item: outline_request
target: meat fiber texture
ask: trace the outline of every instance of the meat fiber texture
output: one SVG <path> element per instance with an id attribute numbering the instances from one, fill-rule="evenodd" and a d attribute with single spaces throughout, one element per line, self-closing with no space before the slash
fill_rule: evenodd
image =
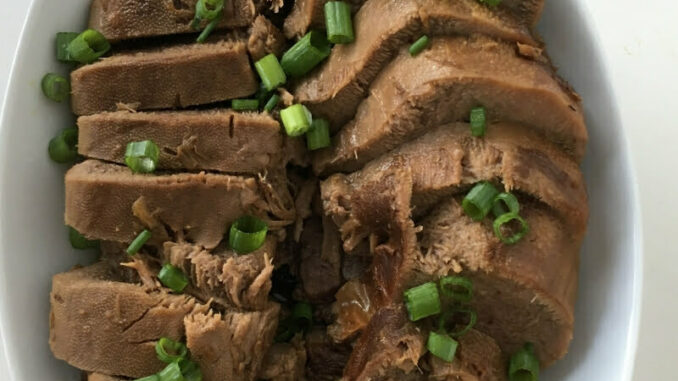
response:
<path id="1" fill-rule="evenodd" d="M 274 381 L 306 381 L 306 369 L 307 355 L 303 340 L 298 335 L 289 343 L 275 343 L 269 350 L 264 358 L 262 367 L 257 378 L 258 379 Z M 314 376 L 311 380 L 317 380 Z"/>
<path id="2" fill-rule="evenodd" d="M 534 46 L 541 44 L 532 37 L 529 28 L 515 21 L 514 17 L 500 8 L 490 9 L 476 0 L 441 1 L 437 0 L 411 0 L 403 1 L 381 0 L 370 0 L 365 3 L 354 18 L 355 43 L 335 46 L 326 63 L 319 69 L 302 80 L 294 92 L 295 97 L 316 115 L 328 119 L 335 131 L 352 118 L 359 104 L 367 95 L 371 83 L 402 47 L 406 47 L 423 35 L 433 36 L 483 34 L 503 40 Z M 429 69 L 417 64 L 417 69 L 408 71 L 400 80 L 410 77 L 418 77 L 417 73 L 424 73 Z"/>
<path id="3" fill-rule="evenodd" d="M 290 13 L 285 20 L 284 25 L 284 32 L 286 37 L 290 39 L 304 36 L 310 29 L 325 29 L 325 20 L 324 5 L 330 0 L 296 0 Z M 351 6 L 353 15 L 367 0 L 349 0 L 348 2 Z"/>
<path id="4" fill-rule="evenodd" d="M 331 147 L 318 152 L 313 159 L 314 168 L 317 173 L 324 174 L 357 170 L 366 163 L 442 124 L 467 121 L 472 108 L 481 106 L 485 108 L 490 130 L 493 122 L 514 122 L 528 127 L 561 147 L 578 162 L 582 159 L 588 138 L 579 97 L 566 87 L 549 66 L 517 56 L 514 46 L 481 36 L 440 38 L 432 41 L 430 49 L 413 58 L 406 49 L 384 70 L 372 85 L 369 96 L 360 106 L 353 120 L 341 129 L 332 140 Z"/>
<path id="5" fill-rule="evenodd" d="M 89 27 L 100 32 L 110 41 L 117 41 L 145 37 L 152 37 L 185 33 L 196 33 L 195 29 L 190 26 L 195 14 L 195 7 L 198 0 L 93 0 L 90 9 Z M 250 0 L 233 0 L 224 2 L 223 15 L 217 29 L 245 27 L 251 25 L 257 12 L 254 2 Z M 206 20 L 201 27 L 206 27 Z"/>
<path id="6" fill-rule="evenodd" d="M 249 96 L 257 90 L 258 85 L 250 63 L 245 41 L 228 39 L 222 41 L 199 44 L 185 44 L 134 53 L 120 53 L 74 70 L 71 74 L 71 104 L 73 112 L 77 115 L 88 115 L 105 111 L 116 111 L 121 104 L 140 110 L 179 108 L 212 103 Z"/>
<path id="7" fill-rule="evenodd" d="M 147 175 L 133 174 L 129 168 L 93 160 L 89 160 L 72 167 L 66 175 L 66 223 L 91 239 L 125 242 L 131 242 L 143 229 L 149 229 L 154 234 L 151 243 L 160 244 L 165 241 L 181 239 L 209 248 L 214 248 L 221 242 L 227 230 L 236 219 L 246 214 L 257 216 L 267 221 L 270 229 L 275 231 L 294 221 L 294 205 L 286 187 L 278 185 L 282 180 L 273 176 L 257 178 L 205 173 L 157 174 Z"/>

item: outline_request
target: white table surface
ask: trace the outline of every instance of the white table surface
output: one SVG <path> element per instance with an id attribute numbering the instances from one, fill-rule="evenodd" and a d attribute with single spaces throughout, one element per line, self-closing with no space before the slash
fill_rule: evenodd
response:
<path id="1" fill-rule="evenodd" d="M 676 300 L 678 280 L 678 247 L 670 240 L 678 235 L 678 169 L 675 164 L 678 160 L 673 156 L 678 150 L 678 120 L 672 112 L 678 110 L 678 9 L 678 2 L 666 0 L 652 0 L 641 2 L 630 0 L 595 0 L 590 6 L 601 33 L 599 37 L 602 48 L 616 59 L 610 66 L 613 85 L 621 95 L 618 99 L 639 183 L 645 243 L 643 308 L 637 361 L 634 380 L 639 381 L 664 381 L 675 380 L 675 366 L 678 353 L 678 304 Z M 27 9 L 26 1 L 0 0 L 0 103 L 3 99 L 11 63 Z M 7 373 L 0 367 L 0 376 Z"/>

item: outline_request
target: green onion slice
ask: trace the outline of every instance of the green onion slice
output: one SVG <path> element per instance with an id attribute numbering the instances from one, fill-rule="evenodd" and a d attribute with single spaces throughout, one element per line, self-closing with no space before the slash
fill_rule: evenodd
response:
<path id="1" fill-rule="evenodd" d="M 313 320 L 313 312 L 312 307 L 309 303 L 301 302 L 296 304 L 295 304 L 292 315 L 295 321 L 295 326 L 307 330 L 311 327 Z"/>
<path id="2" fill-rule="evenodd" d="M 67 49 L 69 44 L 77 37 L 78 37 L 79 33 L 75 32 L 60 32 L 56 34 L 56 56 L 58 61 L 65 62 L 70 62 L 74 61 L 71 59 Z"/>
<path id="3" fill-rule="evenodd" d="M 128 255 L 135 255 L 152 236 L 151 232 L 148 230 L 143 230 L 132 242 L 128 247 L 126 251 Z"/>
<path id="4" fill-rule="evenodd" d="M 353 42 L 355 39 L 350 5 L 343 1 L 330 1 L 325 4 L 324 8 L 327 34 L 327 39 L 331 42 L 337 44 L 347 44 Z"/>
<path id="5" fill-rule="evenodd" d="M 98 247 L 99 242 L 95 240 L 90 240 L 80 233 L 74 228 L 69 226 L 69 240 L 72 247 L 79 250 L 83 250 Z"/>
<path id="6" fill-rule="evenodd" d="M 286 83 L 287 78 L 284 71 L 277 58 L 274 54 L 269 54 L 255 63 L 255 67 L 266 89 L 270 91 Z"/>
<path id="7" fill-rule="evenodd" d="M 150 376 L 149 376 L 134 380 L 135 381 L 161 381 L 161 380 L 157 374 L 155 374 Z"/>
<path id="8" fill-rule="evenodd" d="M 204 43 L 209 36 L 214 30 L 217 26 L 221 20 L 218 18 L 210 22 L 201 33 L 196 40 L 196 42 L 200 43 Z"/>
<path id="9" fill-rule="evenodd" d="M 467 278 L 459 276 L 448 276 L 440 279 L 440 289 L 442 294 L 457 302 L 466 303 L 470 302 L 473 296 L 473 283 Z"/>
<path id="10" fill-rule="evenodd" d="M 69 98 L 70 92 L 70 84 L 68 80 L 64 77 L 60 75 L 52 73 L 47 73 L 43 78 L 41 82 L 41 87 L 44 95 L 48 98 L 52 100 L 57 102 L 61 102 Z"/>
<path id="11" fill-rule="evenodd" d="M 307 144 L 307 148 L 312 151 L 330 146 L 330 133 L 329 122 L 323 119 L 314 119 L 310 128 L 306 135 Z"/>
<path id="12" fill-rule="evenodd" d="M 67 53 L 69 58 L 74 61 L 84 64 L 92 63 L 111 49 L 111 45 L 101 33 L 92 29 L 87 29 L 70 42 L 67 48 Z"/>
<path id="13" fill-rule="evenodd" d="M 158 278 L 163 285 L 178 293 L 182 292 L 188 284 L 188 280 L 186 276 L 181 269 L 168 263 L 163 266 L 158 274 Z"/>
<path id="14" fill-rule="evenodd" d="M 493 185 L 487 182 L 482 182 L 475 185 L 462 201 L 462 206 L 467 215 L 475 221 L 480 221 L 487 215 L 493 206 L 494 200 L 499 193 Z"/>
<path id="15" fill-rule="evenodd" d="M 184 359 L 178 362 L 185 381 L 202 381 L 202 373 L 197 363 L 186 359 Z"/>
<path id="16" fill-rule="evenodd" d="M 493 204 L 492 211 L 495 217 L 499 217 L 504 214 L 509 213 L 519 213 L 520 209 L 519 203 L 516 197 L 511 193 L 504 192 L 497 195 L 494 200 Z"/>
<path id="17" fill-rule="evenodd" d="M 472 109 L 470 113 L 470 124 L 471 132 L 474 137 L 481 137 L 485 135 L 486 129 L 486 110 L 482 107 L 478 107 Z"/>
<path id="18" fill-rule="evenodd" d="M 416 287 L 411 288 L 404 292 L 404 299 L 407 309 L 410 321 L 417 321 L 427 317 L 439 314 L 441 311 L 441 302 L 436 284 L 432 282 L 428 282 Z"/>
<path id="19" fill-rule="evenodd" d="M 67 128 L 60 131 L 58 135 L 51 139 L 48 146 L 48 152 L 51 159 L 58 163 L 69 163 L 75 161 L 78 155 L 77 149 L 78 137 L 78 132 L 77 128 Z"/>
<path id="20" fill-rule="evenodd" d="M 229 233 L 229 244 L 234 251 L 239 254 L 246 254 L 254 251 L 258 249 L 264 244 L 269 226 L 263 221 L 253 216 L 243 216 L 237 220 L 231 225 Z"/>
<path id="21" fill-rule="evenodd" d="M 188 354 L 188 350 L 185 344 L 165 337 L 162 337 L 156 344 L 155 349 L 158 359 L 163 362 L 168 363 L 177 362 L 186 358 Z"/>
<path id="22" fill-rule="evenodd" d="M 300 136 L 307 132 L 311 127 L 313 120 L 312 115 L 306 107 L 300 104 L 295 104 L 280 111 L 280 115 L 284 127 L 288 136 L 295 137 Z"/>
<path id="23" fill-rule="evenodd" d="M 236 99 L 232 101 L 232 109 L 238 111 L 251 111 L 258 110 L 259 106 L 259 101 L 256 99 Z"/>
<path id="24" fill-rule="evenodd" d="M 220 17 L 223 11 L 224 7 L 224 0 L 199 0 L 196 4 L 196 8 L 195 17 L 201 20 L 214 20 Z"/>
<path id="25" fill-rule="evenodd" d="M 155 171 L 157 165 L 159 154 L 159 147 L 153 142 L 149 140 L 136 142 L 129 142 L 126 148 L 125 159 L 126 164 L 134 173 L 151 173 Z"/>
<path id="26" fill-rule="evenodd" d="M 427 343 L 427 348 L 432 354 L 446 362 L 452 362 L 454 359 L 458 345 L 458 342 L 449 336 L 445 334 L 441 334 L 431 331 L 428 338 Z"/>
<path id="27" fill-rule="evenodd" d="M 521 240 L 529 231 L 529 225 L 521 216 L 516 213 L 507 213 L 496 218 L 493 224 L 494 232 L 497 237 L 504 243 L 509 245 L 514 244 Z M 504 227 L 513 221 L 517 221 L 520 225 L 519 230 L 512 235 L 508 236 L 508 237 L 503 234 Z"/>
<path id="28" fill-rule="evenodd" d="M 534 345 L 528 342 L 524 347 L 514 354 L 511 358 L 509 366 L 509 381 L 537 381 L 539 377 L 540 364 L 534 352 Z"/>
<path id="29" fill-rule="evenodd" d="M 277 94 L 273 94 L 270 98 L 266 103 L 264 107 L 264 111 L 271 113 L 275 108 L 278 104 L 280 100 L 280 96 Z"/>
<path id="30" fill-rule="evenodd" d="M 429 44 L 429 37 L 425 35 L 421 37 L 410 46 L 409 51 L 409 52 L 411 56 L 415 56 L 421 53 Z"/>
<path id="31" fill-rule="evenodd" d="M 287 51 L 284 54 L 281 61 L 281 65 L 286 73 L 293 77 L 300 77 L 308 73 L 329 55 L 331 51 L 331 47 L 329 42 L 323 33 L 316 31 L 310 31 Z"/>
<path id="32" fill-rule="evenodd" d="M 298 331 L 298 327 L 297 327 L 293 318 L 289 317 L 282 320 L 279 323 L 274 341 L 278 343 L 282 343 L 290 341 Z"/>
<path id="33" fill-rule="evenodd" d="M 438 322 L 439 326 L 438 327 L 441 332 L 446 332 L 451 336 L 457 338 L 466 334 L 474 327 L 477 322 L 477 313 L 471 309 L 465 308 L 453 308 L 443 313 L 440 317 Z M 455 329 L 458 322 L 458 318 L 460 315 L 466 317 L 466 323 L 461 329 Z M 452 329 L 449 328 L 451 324 Z"/>
<path id="34" fill-rule="evenodd" d="M 165 368 L 158 373 L 159 381 L 185 381 L 180 368 L 179 364 L 177 362 L 173 362 L 168 364 Z"/>

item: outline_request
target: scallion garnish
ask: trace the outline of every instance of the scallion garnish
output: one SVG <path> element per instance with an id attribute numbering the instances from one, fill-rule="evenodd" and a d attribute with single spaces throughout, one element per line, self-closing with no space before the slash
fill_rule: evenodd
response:
<path id="1" fill-rule="evenodd" d="M 284 71 L 279 62 L 277 57 L 273 54 L 269 54 L 255 63 L 255 67 L 266 89 L 270 91 L 286 83 L 287 78 Z"/>
<path id="2" fill-rule="evenodd" d="M 78 37 L 79 33 L 75 32 L 60 32 L 56 34 L 56 54 L 57 60 L 64 62 L 71 62 L 74 60 L 70 56 L 67 49 L 69 44 L 77 37 Z"/>
<path id="3" fill-rule="evenodd" d="M 309 303 L 301 302 L 296 304 L 295 304 L 292 315 L 295 321 L 295 325 L 299 328 L 304 330 L 308 330 L 311 326 L 313 321 L 313 312 L 312 307 Z"/>
<path id="4" fill-rule="evenodd" d="M 271 113 L 275 108 L 278 104 L 280 100 L 280 96 L 277 94 L 273 94 L 270 98 L 266 103 L 264 107 L 264 111 Z"/>
<path id="5" fill-rule="evenodd" d="M 177 362 L 173 362 L 169 364 L 162 370 L 157 374 L 159 381 L 184 381 L 179 364 Z"/>
<path id="6" fill-rule="evenodd" d="M 439 334 L 435 332 L 431 331 L 428 338 L 427 343 L 427 348 L 432 354 L 446 362 L 452 362 L 454 359 L 458 345 L 458 342 L 449 336 L 445 334 Z"/>
<path id="7" fill-rule="evenodd" d="M 209 23 L 201 33 L 196 40 L 196 42 L 200 43 L 204 43 L 209 36 L 214 30 L 220 21 L 220 19 L 215 19 Z"/>
<path id="8" fill-rule="evenodd" d="M 306 132 L 307 148 L 312 151 L 330 146 L 330 135 L 329 122 L 323 119 L 314 119 L 312 123 L 311 127 L 307 133 Z"/>
<path id="9" fill-rule="evenodd" d="M 473 296 L 473 284 L 469 279 L 459 276 L 447 276 L 440 279 L 439 281 L 441 293 L 456 302 L 465 303 L 470 302 Z"/>
<path id="10" fill-rule="evenodd" d="M 499 193 L 493 185 L 487 182 L 482 182 L 475 185 L 462 201 L 462 206 L 467 215 L 475 221 L 480 221 L 488 214 L 492 207 L 495 198 Z"/>
<path id="11" fill-rule="evenodd" d="M 504 243 L 509 245 L 514 244 L 521 240 L 529 231 L 529 225 L 521 216 L 516 213 L 507 213 L 496 218 L 493 224 L 494 232 L 497 237 Z M 509 237 L 505 236 L 502 230 L 509 227 L 503 227 L 509 224 L 513 221 L 517 221 L 520 225 L 519 230 L 512 235 L 508 236 Z"/>
<path id="12" fill-rule="evenodd" d="M 110 50 L 111 45 L 101 33 L 92 29 L 87 29 L 72 40 L 66 48 L 69 59 L 83 64 L 87 64 L 93 62 Z"/>
<path id="13" fill-rule="evenodd" d="M 520 209 L 519 203 L 516 197 L 512 193 L 504 192 L 497 195 L 493 203 L 492 211 L 495 217 L 499 217 L 504 214 L 509 213 L 519 213 Z"/>
<path id="14" fill-rule="evenodd" d="M 452 337 L 458 338 L 466 334 L 474 327 L 477 322 L 477 313 L 471 309 L 465 308 L 453 307 L 442 314 L 439 319 L 438 327 L 441 332 L 447 332 Z M 458 323 L 458 318 L 460 315 L 466 317 L 466 324 L 461 328 L 456 330 L 456 326 Z"/>
<path id="15" fill-rule="evenodd" d="M 265 222 L 253 216 L 243 216 L 235 221 L 231 226 L 229 232 L 229 244 L 234 251 L 239 254 L 246 254 L 254 251 L 258 249 L 264 244 L 266 237 L 268 228 Z"/>
<path id="16" fill-rule="evenodd" d="M 404 299 L 410 321 L 417 321 L 430 316 L 438 314 L 441 312 L 441 302 L 436 284 L 432 282 L 428 282 L 416 287 L 411 288 L 404 292 Z"/>
<path id="17" fill-rule="evenodd" d="M 411 56 L 415 56 L 422 52 L 428 45 L 429 43 L 429 37 L 425 35 L 423 35 L 409 47 L 409 52 Z"/>
<path id="18" fill-rule="evenodd" d="M 197 0 L 195 11 L 195 16 L 191 24 L 194 29 L 199 29 L 200 25 L 203 21 L 208 21 L 207 25 L 199 36 L 196 41 L 202 44 L 218 25 L 223 15 L 224 0 Z"/>
<path id="19" fill-rule="evenodd" d="M 52 100 L 57 102 L 61 102 L 69 98 L 70 90 L 70 84 L 68 80 L 64 77 L 60 75 L 52 73 L 47 73 L 43 78 L 41 82 L 41 87 L 44 95 L 48 98 Z"/>
<path id="20" fill-rule="evenodd" d="M 129 142 L 126 148 L 125 159 L 126 164 L 134 173 L 152 173 L 156 170 L 159 154 L 159 147 L 153 142 L 149 140 L 136 142 Z"/>
<path id="21" fill-rule="evenodd" d="M 198 365 L 194 362 L 190 360 L 184 359 L 179 362 L 180 367 L 185 381 L 202 381 L 202 373 Z"/>
<path id="22" fill-rule="evenodd" d="M 256 99 L 236 99 L 231 101 L 231 105 L 232 109 L 238 111 L 253 111 L 258 110 L 259 106 L 259 101 Z"/>
<path id="23" fill-rule="evenodd" d="M 311 127 L 313 120 L 312 115 L 306 107 L 300 104 L 295 104 L 280 111 L 280 115 L 284 127 L 288 136 L 295 137 L 300 136 L 307 132 Z"/>
<path id="24" fill-rule="evenodd" d="M 80 233 L 74 228 L 69 226 L 69 240 L 72 247 L 79 250 L 83 250 L 98 247 L 99 242 L 95 240 L 90 240 Z"/>
<path id="25" fill-rule="evenodd" d="M 343 1 L 330 1 L 325 4 L 324 8 L 327 34 L 327 39 L 331 42 L 337 44 L 347 44 L 353 42 L 355 39 L 350 5 Z"/>
<path id="26" fill-rule="evenodd" d="M 283 56 L 281 61 L 281 65 L 286 73 L 293 77 L 300 77 L 306 74 L 310 71 L 329 55 L 331 51 L 331 47 L 329 42 L 323 33 L 316 31 L 310 31 L 287 51 Z"/>
<path id="27" fill-rule="evenodd" d="M 185 344 L 165 337 L 162 337 L 156 344 L 155 349 L 158 359 L 166 363 L 178 362 L 181 360 L 185 359 L 188 354 L 188 350 Z"/>
<path id="28" fill-rule="evenodd" d="M 128 247 L 126 251 L 128 255 L 134 255 L 145 245 L 147 241 L 151 238 L 152 234 L 149 230 L 143 230 L 132 242 Z"/>
<path id="29" fill-rule="evenodd" d="M 509 381 L 537 381 L 539 377 L 540 364 L 534 352 L 534 345 L 528 342 L 524 347 L 514 354 L 511 358 L 509 366 Z"/>
<path id="30" fill-rule="evenodd" d="M 163 285 L 178 293 L 182 292 L 188 284 L 188 280 L 186 276 L 181 269 L 171 264 L 167 263 L 161 269 L 158 275 L 158 278 Z"/>
<path id="31" fill-rule="evenodd" d="M 67 128 L 60 131 L 58 135 L 51 139 L 48 146 L 48 152 L 51 159 L 58 163 L 69 163 L 75 161 L 77 157 L 78 132 L 77 128 Z"/>
<path id="32" fill-rule="evenodd" d="M 472 109 L 470 113 L 470 124 L 471 132 L 474 137 L 480 137 L 484 136 L 486 129 L 486 113 L 484 107 L 478 107 Z"/>

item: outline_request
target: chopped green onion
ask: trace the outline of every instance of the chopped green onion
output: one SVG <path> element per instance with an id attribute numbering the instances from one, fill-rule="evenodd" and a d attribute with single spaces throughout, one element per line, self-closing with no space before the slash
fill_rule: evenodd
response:
<path id="1" fill-rule="evenodd" d="M 282 57 L 281 64 L 285 72 L 293 77 L 301 77 L 309 72 L 330 54 L 331 50 L 330 44 L 323 33 L 316 31 L 310 31 L 301 39 L 290 48 Z"/>
<path id="2" fill-rule="evenodd" d="M 126 164 L 134 173 L 151 173 L 155 171 L 157 165 L 159 154 L 159 147 L 153 142 L 149 140 L 136 142 L 129 142 L 126 148 L 125 159 Z"/>
<path id="3" fill-rule="evenodd" d="M 201 21 L 206 20 L 212 21 L 221 17 L 224 7 L 224 0 L 198 0 L 196 4 L 195 18 Z"/>
<path id="4" fill-rule="evenodd" d="M 452 337 L 458 338 L 466 334 L 474 327 L 477 322 L 477 313 L 472 310 L 464 308 L 454 308 L 443 313 L 439 319 L 439 330 L 442 332 L 447 332 Z M 457 322 L 455 319 L 460 314 L 468 317 L 467 322 L 460 330 L 454 330 L 448 329 L 448 324 L 453 323 L 455 326 Z"/>
<path id="5" fill-rule="evenodd" d="M 231 106 L 233 110 L 240 111 L 247 111 L 258 110 L 259 106 L 259 101 L 256 99 L 237 99 L 233 100 Z"/>
<path id="6" fill-rule="evenodd" d="M 509 245 L 514 244 L 521 240 L 529 231 L 529 225 L 521 216 L 516 213 L 508 213 L 496 218 L 493 224 L 494 232 L 497 237 L 504 243 Z M 513 221 L 518 221 L 520 224 L 520 230 L 514 234 L 508 237 L 505 236 L 502 231 L 502 227 L 512 222 Z"/>
<path id="7" fill-rule="evenodd" d="M 279 322 L 274 340 L 277 343 L 282 343 L 287 342 L 292 339 L 297 332 L 298 332 L 298 328 L 295 323 L 294 319 L 291 317 L 289 317 L 284 319 Z"/>
<path id="8" fill-rule="evenodd" d="M 152 235 L 149 230 L 143 230 L 132 242 L 128 247 L 126 251 L 128 255 L 135 255 L 146 243 L 150 239 Z"/>
<path id="9" fill-rule="evenodd" d="M 432 282 L 428 282 L 416 287 L 411 288 L 404 292 L 404 300 L 408 311 L 409 319 L 412 321 L 417 321 L 430 316 L 438 314 L 441 312 L 441 305 L 438 290 L 436 284 Z"/>
<path id="10" fill-rule="evenodd" d="M 496 189 L 493 185 L 487 182 L 482 182 L 475 185 L 462 201 L 462 206 L 468 216 L 472 218 L 475 221 L 480 221 L 488 214 L 492 207 L 495 198 L 499 192 Z"/>
<path id="11" fill-rule="evenodd" d="M 516 197 L 512 193 L 503 192 L 496 196 L 493 202 L 492 211 L 495 217 L 499 217 L 504 214 L 509 213 L 519 213 L 520 209 L 519 203 Z"/>
<path id="12" fill-rule="evenodd" d="M 158 375 L 156 374 L 149 376 L 134 380 L 135 381 L 161 381 Z"/>
<path id="13" fill-rule="evenodd" d="M 313 120 L 312 115 L 306 107 L 300 104 L 295 104 L 280 111 L 280 115 L 284 127 L 288 136 L 295 137 L 300 136 L 307 132 L 311 127 Z"/>
<path id="14" fill-rule="evenodd" d="M 48 152 L 51 159 L 58 163 L 69 163 L 75 161 L 77 157 L 78 132 L 77 128 L 67 128 L 60 131 L 58 135 L 51 139 L 48 146 Z"/>
<path id="15" fill-rule="evenodd" d="M 478 0 L 482 3 L 486 4 L 490 6 L 495 6 L 499 5 L 502 1 L 503 0 Z"/>
<path id="16" fill-rule="evenodd" d="M 61 102 L 69 98 L 70 90 L 70 84 L 68 80 L 64 77 L 60 75 L 52 73 L 47 73 L 43 78 L 41 82 L 41 87 L 44 95 L 48 98 L 52 100 L 57 102 Z"/>
<path id="17" fill-rule="evenodd" d="M 80 250 L 82 250 L 99 247 L 99 242 L 95 240 L 90 240 L 80 233 L 74 228 L 69 226 L 69 240 L 73 248 Z"/>
<path id="18" fill-rule="evenodd" d="M 478 107 L 472 109 L 470 113 L 470 124 L 471 132 L 474 137 L 481 137 L 485 135 L 486 127 L 486 113 L 484 107 Z"/>
<path id="19" fill-rule="evenodd" d="M 277 94 L 275 94 L 271 96 L 271 97 L 267 102 L 264 107 L 264 110 L 269 113 L 273 111 L 278 104 L 280 100 L 280 96 Z"/>
<path id="20" fill-rule="evenodd" d="M 440 279 L 440 287 L 441 293 L 457 302 L 466 303 L 470 302 L 473 296 L 473 284 L 469 279 L 459 276 L 448 276 Z"/>
<path id="21" fill-rule="evenodd" d="M 196 42 L 200 43 L 204 43 L 209 36 L 214 30 L 220 22 L 220 18 L 217 18 L 210 22 L 201 33 L 196 40 Z"/>
<path id="22" fill-rule="evenodd" d="M 230 227 L 229 238 L 229 244 L 234 251 L 239 254 L 246 254 L 254 251 L 258 249 L 264 244 L 268 228 L 265 222 L 253 216 L 243 216 L 235 221 Z"/>
<path id="23" fill-rule="evenodd" d="M 292 315 L 296 326 L 305 330 L 307 330 L 311 327 L 313 320 L 313 313 L 312 306 L 307 303 L 301 302 L 296 304 L 295 304 Z"/>
<path id="24" fill-rule="evenodd" d="M 178 363 L 174 362 L 169 364 L 162 370 L 158 373 L 159 381 L 185 381 Z"/>
<path id="25" fill-rule="evenodd" d="M 327 35 L 329 41 L 336 44 L 347 44 L 353 42 L 355 39 L 350 5 L 343 1 L 329 1 L 324 6 Z"/>
<path id="26" fill-rule="evenodd" d="M 539 377 L 540 365 L 539 361 L 534 353 L 534 347 L 531 343 L 527 343 L 524 347 L 514 354 L 511 358 L 509 366 L 509 381 L 537 381 Z"/>
<path id="27" fill-rule="evenodd" d="M 92 29 L 87 29 L 70 42 L 67 48 L 68 57 L 72 60 L 84 64 L 92 63 L 111 49 L 111 45 L 101 33 Z"/>
<path id="28" fill-rule="evenodd" d="M 201 370 L 198 365 L 194 362 L 186 359 L 184 359 L 178 362 L 185 381 L 202 381 L 202 374 Z"/>
<path id="29" fill-rule="evenodd" d="M 185 359 L 188 354 L 188 350 L 185 344 L 165 337 L 162 337 L 156 344 L 155 349 L 158 359 L 163 362 L 168 363 L 177 362 L 181 360 Z M 175 354 L 167 353 L 169 351 Z"/>
<path id="30" fill-rule="evenodd" d="M 72 62 L 73 60 L 70 56 L 67 47 L 76 37 L 80 34 L 76 32 L 60 32 L 56 34 L 56 56 L 58 61 L 65 62 Z"/>
<path id="31" fill-rule="evenodd" d="M 255 63 L 255 67 L 266 89 L 270 91 L 286 83 L 287 78 L 284 71 L 279 62 L 277 57 L 273 54 L 269 54 Z"/>
<path id="32" fill-rule="evenodd" d="M 260 82 L 259 87 L 257 91 L 254 95 L 254 98 L 258 100 L 260 104 L 264 104 L 270 97 L 272 93 L 272 92 L 267 89 L 264 84 Z"/>
<path id="33" fill-rule="evenodd" d="M 307 148 L 312 151 L 330 146 L 330 137 L 329 122 L 323 119 L 314 119 L 311 127 L 306 134 L 307 144 Z"/>
<path id="34" fill-rule="evenodd" d="M 163 285 L 171 289 L 176 292 L 182 292 L 188 284 L 188 280 L 186 276 L 181 269 L 168 263 L 163 266 L 158 274 L 158 278 Z"/>
<path id="35" fill-rule="evenodd" d="M 422 52 L 428 45 L 429 43 L 429 37 L 425 35 L 421 37 L 410 46 L 409 51 L 409 52 L 411 56 L 415 56 Z"/>
<path id="36" fill-rule="evenodd" d="M 432 354 L 446 362 L 453 362 L 456 352 L 458 346 L 458 342 L 452 338 L 447 335 L 443 334 L 439 334 L 435 332 L 431 331 L 428 338 L 427 343 L 427 348 Z"/>

